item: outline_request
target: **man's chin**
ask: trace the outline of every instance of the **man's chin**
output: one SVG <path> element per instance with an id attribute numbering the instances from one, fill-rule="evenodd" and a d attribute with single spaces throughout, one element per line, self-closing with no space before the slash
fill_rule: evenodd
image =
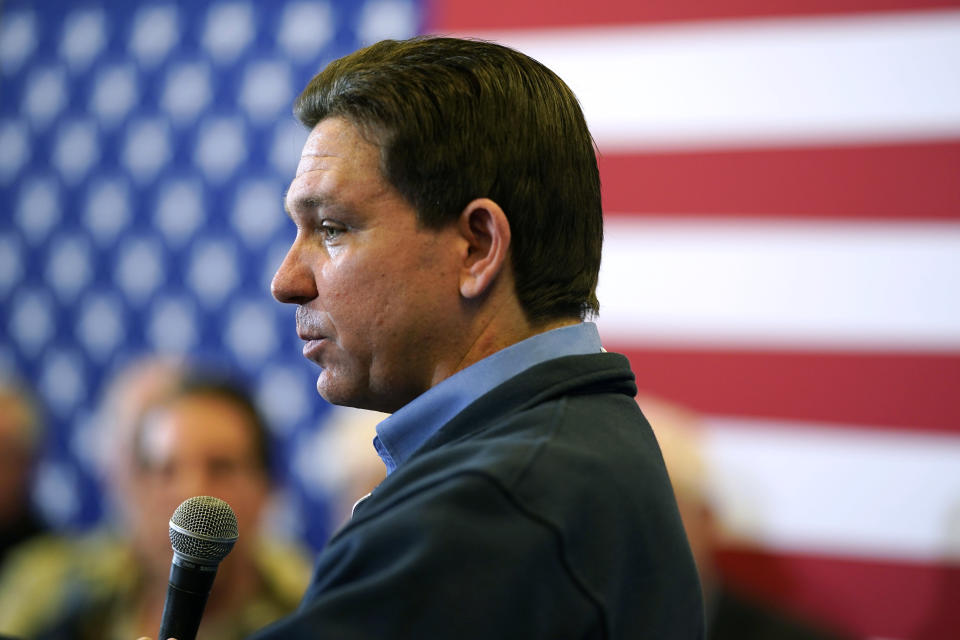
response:
<path id="1" fill-rule="evenodd" d="M 363 395 L 349 385 L 345 385 L 342 380 L 333 379 L 329 369 L 324 369 L 317 378 L 316 388 L 319 395 L 325 400 L 331 404 L 348 407 L 363 408 Z"/>
<path id="2" fill-rule="evenodd" d="M 384 413 L 394 413 L 403 403 L 391 403 L 380 398 L 366 390 L 349 389 L 339 386 L 323 384 L 322 377 L 318 379 L 317 390 L 320 396 L 329 403 L 334 405 Z"/>

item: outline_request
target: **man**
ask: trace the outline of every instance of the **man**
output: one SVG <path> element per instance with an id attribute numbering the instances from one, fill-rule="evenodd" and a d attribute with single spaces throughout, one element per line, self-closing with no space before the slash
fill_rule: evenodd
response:
<path id="1" fill-rule="evenodd" d="M 727 582 L 718 562 L 718 555 L 724 544 L 724 527 L 710 491 L 711 482 L 705 447 L 705 424 L 695 412 L 648 393 L 641 393 L 636 397 L 657 437 L 666 464 L 685 528 L 699 572 L 705 604 L 708 640 L 841 640 L 832 630 L 818 628 L 818 621 L 784 610 Z"/>
<path id="2" fill-rule="evenodd" d="M 30 483 L 35 462 L 39 452 L 43 426 L 33 395 L 22 382 L 9 378 L 0 378 L 0 566 L 2 566 L 8 551 L 20 543 L 42 533 L 45 527 L 41 519 L 34 509 L 30 497 Z"/>
<path id="3" fill-rule="evenodd" d="M 625 357 L 603 352 L 595 326 L 582 320 L 599 309 L 595 294 L 602 242 L 600 187 L 592 140 L 574 95 L 554 73 L 522 54 L 491 43 L 434 38 L 382 42 L 335 61 L 313 79 L 294 105 L 297 116 L 311 131 L 285 202 L 298 233 L 271 286 L 277 300 L 297 305 L 297 329 L 305 356 L 320 367 L 317 390 L 332 403 L 394 413 L 378 426 L 375 444 L 389 473 L 320 554 L 312 582 L 297 612 L 257 635 L 264 638 L 702 638 L 702 606 L 696 571 L 656 441 L 633 399 L 637 387 Z"/>
<path id="4" fill-rule="evenodd" d="M 295 548 L 255 535 L 270 491 L 268 438 L 265 425 L 245 389 L 218 376 L 196 375 L 187 368 L 159 362 L 146 362 L 126 371 L 119 383 L 133 427 L 118 420 L 112 424 L 115 439 L 130 441 L 115 450 L 130 460 L 114 461 L 123 471 L 109 477 L 123 481 L 123 487 L 110 487 L 119 496 L 126 526 L 110 532 L 101 531 L 77 538 L 48 536 L 20 549 L 0 582 L 0 633 L 50 640 L 123 639 L 155 631 L 160 624 L 172 554 L 167 532 L 170 515 L 184 499 L 197 495 L 215 495 L 232 505 L 243 533 L 230 555 L 221 563 L 199 635 L 208 640 L 237 640 L 294 609 L 309 579 L 309 558 Z"/>

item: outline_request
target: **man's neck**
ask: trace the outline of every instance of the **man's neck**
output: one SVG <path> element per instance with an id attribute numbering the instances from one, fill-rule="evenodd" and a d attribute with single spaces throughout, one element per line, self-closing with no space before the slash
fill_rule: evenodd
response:
<path id="1" fill-rule="evenodd" d="M 558 318 L 532 324 L 514 297 L 505 303 L 489 309 L 487 313 L 477 318 L 472 333 L 473 339 L 462 352 L 462 356 L 453 364 L 441 365 L 438 369 L 431 383 L 431 388 L 461 370 L 495 353 L 512 345 L 544 332 L 581 322 L 580 318 Z"/>

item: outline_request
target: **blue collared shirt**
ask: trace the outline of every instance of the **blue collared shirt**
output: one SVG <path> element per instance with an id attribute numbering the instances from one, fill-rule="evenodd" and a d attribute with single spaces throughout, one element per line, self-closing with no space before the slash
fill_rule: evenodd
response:
<path id="1" fill-rule="evenodd" d="M 598 353 L 602 351 L 600 339 L 595 323 L 586 322 L 555 329 L 536 335 L 499 351 L 455 373 L 410 402 L 378 425 L 374 445 L 385 464 L 389 474 L 405 461 L 425 442 L 445 424 L 479 397 L 516 375 L 533 366 L 549 360 L 565 356 Z"/>

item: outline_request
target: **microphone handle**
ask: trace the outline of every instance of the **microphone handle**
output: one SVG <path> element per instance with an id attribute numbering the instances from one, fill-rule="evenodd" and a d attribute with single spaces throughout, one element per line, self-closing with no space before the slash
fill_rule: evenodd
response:
<path id="1" fill-rule="evenodd" d="M 201 565 L 181 560 L 175 556 L 171 568 L 169 583 L 157 640 L 166 640 L 171 637 L 180 640 L 195 640 L 202 616 L 218 567 L 214 565 Z M 187 566 L 182 566 L 178 560 L 182 561 Z"/>

